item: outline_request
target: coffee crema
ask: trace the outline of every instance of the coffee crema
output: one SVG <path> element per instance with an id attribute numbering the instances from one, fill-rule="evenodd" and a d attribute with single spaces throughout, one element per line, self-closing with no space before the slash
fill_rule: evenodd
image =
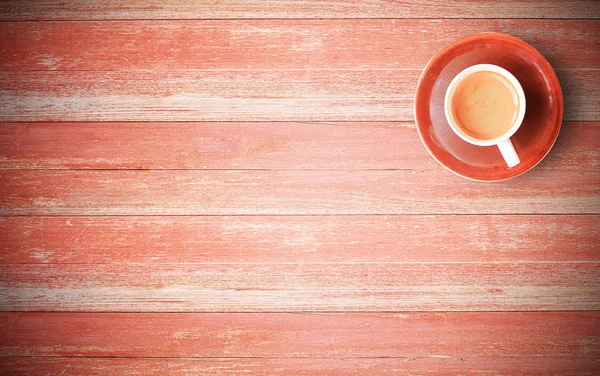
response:
<path id="1" fill-rule="evenodd" d="M 474 138 L 481 140 L 491 140 L 506 134 L 512 127 L 517 119 L 519 111 L 519 98 L 515 88 L 508 79 L 497 73 L 489 71 L 478 71 L 467 76 L 460 82 L 452 94 L 451 111 L 457 125 L 467 134 Z"/>

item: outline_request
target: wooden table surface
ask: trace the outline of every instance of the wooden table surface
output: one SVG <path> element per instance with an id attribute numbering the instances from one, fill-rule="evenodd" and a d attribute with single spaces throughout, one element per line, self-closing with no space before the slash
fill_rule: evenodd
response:
<path id="1" fill-rule="evenodd" d="M 170 0 L 166 1 L 56 0 L 0 1 L 0 357 L 1 375 L 372 375 L 393 374 L 432 375 L 600 375 L 600 1 L 433 0 L 413 1 Z M 446 171 L 428 155 L 414 129 L 413 93 L 422 68 L 435 53 L 456 39 L 482 31 L 505 32 L 534 45 L 556 69 L 565 97 L 564 124 L 555 147 L 539 166 L 519 178 L 495 184 L 466 181 Z"/>

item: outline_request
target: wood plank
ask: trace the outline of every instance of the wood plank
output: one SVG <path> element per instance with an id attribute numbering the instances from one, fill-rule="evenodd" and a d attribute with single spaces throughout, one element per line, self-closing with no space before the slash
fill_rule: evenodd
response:
<path id="1" fill-rule="evenodd" d="M 0 169 L 37 169 L 41 168 L 62 169 L 308 169 L 434 169 L 439 167 L 422 146 L 413 123 L 344 122 L 336 123 L 257 122 L 245 123 L 184 123 L 0 123 Z M 590 123 L 565 123 L 551 153 L 536 169 L 595 170 L 600 169 L 600 122 Z"/>
<path id="2" fill-rule="evenodd" d="M 529 42 L 545 56 L 555 69 L 574 68 L 600 68 L 600 50 L 594 48 L 600 28 L 600 21 L 586 20 L 410 20 L 249 20 L 157 21 L 0 23 L 0 35 L 3 49 L 10 52 L 0 57 L 0 70 L 124 70 L 147 69 L 316 69 L 423 68 L 434 54 L 458 39 L 480 32 L 500 32 L 509 34 Z"/>
<path id="3" fill-rule="evenodd" d="M 421 70 L 376 70 L 200 70 L 178 71 L 62 71 L 0 72 L 0 122 L 70 121 L 312 121 L 413 121 L 414 92 Z M 600 121 L 600 70 L 559 70 L 558 74 L 565 94 L 565 121 Z"/>
<path id="4" fill-rule="evenodd" d="M 162 19 L 292 18 L 491 18 L 600 18 L 600 7 L 595 0 L 570 0 L 566 1 L 546 0 L 541 1 L 527 0 L 472 1 L 468 0 L 430 0 L 426 2 L 416 0 L 394 1 L 351 1 L 329 0 L 314 1 L 274 0 L 267 1 L 255 0 L 240 1 L 234 0 L 223 0 L 211 2 L 188 0 L 166 0 L 150 3 L 140 0 L 121 2 L 106 0 L 71 0 L 67 2 L 56 0 L 41 1 L 31 0 L 5 0 L 0 3 L 0 20 L 61 20 Z"/>
<path id="5" fill-rule="evenodd" d="M 0 374 L 14 376 L 26 376 L 42 374 L 47 376 L 112 375 L 136 375 L 161 376 L 166 374 L 175 376 L 207 374 L 232 375 L 315 376 L 329 376 L 346 375 L 367 376 L 400 373 L 409 373 L 416 376 L 471 375 L 491 374 L 506 375 L 525 374 L 533 376 L 546 376 L 552 374 L 567 376 L 597 375 L 600 371 L 600 362 L 589 359 L 577 359 L 538 357 L 470 358 L 358 358 L 335 359 L 315 358 L 234 358 L 183 359 L 163 358 L 78 358 L 30 357 L 3 357 Z"/>
<path id="6" fill-rule="evenodd" d="M 538 262 L 469 262 L 387 263 L 235 264 L 231 263 L 217 264 L 13 264 L 0 265 L 0 310 L 14 311 L 207 312 L 354 311 L 532 311 L 600 310 L 600 262 Z"/>
<path id="7" fill-rule="evenodd" d="M 600 354 L 599 312 L 532 312 L 460 313 L 350 313 L 286 314 L 271 313 L 249 314 L 232 314 L 216 313 L 208 314 L 48 313 L 0 313 L 1 356 L 103 356 L 128 357 L 294 357 L 345 358 L 362 357 L 447 358 L 464 359 L 478 357 L 540 357 L 597 360 Z"/>
<path id="8" fill-rule="evenodd" d="M 437 164 L 427 153 L 419 139 L 414 123 L 322 123 L 274 122 L 227 123 L 219 122 L 197 123 L 0 123 L 0 169 L 58 168 L 77 169 L 85 168 L 163 169 L 371 169 L 436 168 Z M 588 169 L 596 164 L 600 142 L 600 123 L 567 123 L 561 133 L 561 138 L 549 158 L 540 168 Z M 563 152 L 562 144 L 569 144 L 568 153 Z"/>
<path id="9" fill-rule="evenodd" d="M 153 264 L 176 263 L 283 263 L 448 262 L 600 261 L 598 250 L 599 218 L 593 215 L 489 216 L 451 216 L 260 216 L 138 217 L 0 217 L 0 263 L 138 263 Z"/>
<path id="10" fill-rule="evenodd" d="M 0 102 L 4 104 L 0 109 L 0 121 L 178 121 L 325 120 L 411 120 L 413 116 L 413 95 L 420 72 L 416 70 L 404 71 L 387 70 L 379 71 L 304 71 L 266 71 L 212 70 L 202 71 L 64 72 L 0 72 Z M 600 83 L 600 70 L 597 77 Z"/>
<path id="11" fill-rule="evenodd" d="M 155 170 L 0 170 L 0 215 L 208 215 L 249 214 L 254 215 L 337 214 L 600 214 L 600 175 L 595 171 L 534 170 L 515 180 L 489 184 L 472 182 L 449 173 L 440 167 L 432 170 L 317 171 Z"/>

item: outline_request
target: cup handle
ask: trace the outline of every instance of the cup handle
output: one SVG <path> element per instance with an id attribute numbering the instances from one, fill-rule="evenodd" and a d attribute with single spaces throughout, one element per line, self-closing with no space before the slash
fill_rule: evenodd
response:
<path id="1" fill-rule="evenodd" d="M 509 138 L 497 144 L 498 147 L 504 159 L 508 166 L 512 168 L 520 163 L 519 157 L 515 150 L 513 145 Z"/>

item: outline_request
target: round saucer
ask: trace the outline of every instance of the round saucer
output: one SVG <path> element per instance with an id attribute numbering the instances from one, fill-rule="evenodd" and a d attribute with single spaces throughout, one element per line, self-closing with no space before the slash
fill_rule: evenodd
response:
<path id="1" fill-rule="evenodd" d="M 430 60 L 420 77 L 415 96 L 415 115 L 417 127 L 421 140 L 428 151 L 438 162 L 451 171 L 468 179 L 482 181 L 496 181 L 505 180 L 522 174 L 538 164 L 552 148 L 560 130 L 563 112 L 563 98 L 558 78 L 547 60 L 536 50 L 524 41 L 508 35 L 496 33 L 481 33 L 464 38 L 452 44 L 440 52 Z M 444 115 L 444 101 L 445 93 L 452 79 L 466 67 L 484 63 L 497 65 L 510 71 L 520 82 L 525 93 L 527 106 L 524 121 L 511 140 L 522 162 L 513 168 L 508 167 L 503 159 L 497 146 L 482 147 L 472 145 L 462 140 L 451 129 Z"/>

